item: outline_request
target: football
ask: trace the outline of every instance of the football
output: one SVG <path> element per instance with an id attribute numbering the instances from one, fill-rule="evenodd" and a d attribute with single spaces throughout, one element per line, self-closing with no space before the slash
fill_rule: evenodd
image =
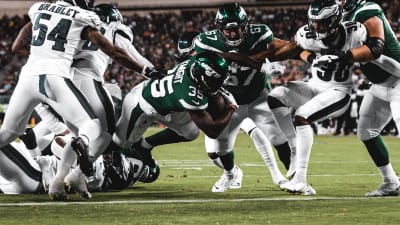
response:
<path id="1" fill-rule="evenodd" d="M 219 94 L 215 96 L 209 96 L 208 99 L 208 106 L 207 111 L 214 117 L 221 115 L 226 109 L 226 103 L 224 97 L 220 94 Z"/>

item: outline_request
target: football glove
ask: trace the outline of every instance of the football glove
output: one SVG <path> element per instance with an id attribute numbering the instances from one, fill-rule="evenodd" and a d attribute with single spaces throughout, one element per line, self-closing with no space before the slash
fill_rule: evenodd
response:
<path id="1" fill-rule="evenodd" d="M 236 101 L 234 97 L 230 92 L 225 89 L 221 87 L 219 91 L 222 96 L 224 97 L 226 104 L 230 107 L 234 108 L 235 110 L 239 108 L 239 106 Z"/>
<path id="2" fill-rule="evenodd" d="M 317 58 L 313 60 L 312 65 L 314 67 L 319 68 L 324 67 L 331 63 L 334 63 L 339 61 L 339 56 L 335 55 L 322 55 L 324 56 L 317 57 Z"/>
<path id="3" fill-rule="evenodd" d="M 279 62 L 271 62 L 266 58 L 264 63 L 262 64 L 261 71 L 263 73 L 268 74 L 272 76 L 281 76 L 283 75 L 285 70 L 283 65 Z"/>
<path id="4" fill-rule="evenodd" d="M 150 79 L 159 79 L 166 76 L 166 74 L 153 67 L 147 67 L 145 65 L 142 71 L 142 74 L 145 78 Z"/>

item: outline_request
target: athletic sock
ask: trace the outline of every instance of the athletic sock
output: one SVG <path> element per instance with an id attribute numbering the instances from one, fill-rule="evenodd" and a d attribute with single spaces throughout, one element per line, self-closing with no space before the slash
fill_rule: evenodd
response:
<path id="1" fill-rule="evenodd" d="M 296 164 L 296 173 L 294 177 L 295 181 L 298 182 L 307 183 L 307 179 L 306 178 L 309 160 L 310 158 L 311 150 L 313 142 L 313 131 L 310 125 L 305 125 L 301 126 L 296 126 L 297 136 L 297 140 L 296 145 L 297 149 L 296 154 L 297 159 Z"/>
<path id="2" fill-rule="evenodd" d="M 224 155 L 219 157 L 223 166 L 223 168 L 227 171 L 229 171 L 233 169 L 234 167 L 234 152 L 233 150 L 228 153 Z"/>
<path id="3" fill-rule="evenodd" d="M 389 155 L 387 147 L 384 142 L 381 136 L 380 135 L 376 137 L 365 141 L 363 141 L 363 142 L 367 149 L 376 166 L 379 167 L 389 164 Z"/>
<path id="4" fill-rule="evenodd" d="M 393 183 L 400 184 L 399 179 L 396 174 L 392 167 L 391 163 L 388 164 L 384 166 L 378 167 L 379 172 L 380 171 L 383 181 L 383 183 Z"/>
<path id="5" fill-rule="evenodd" d="M 170 144 L 174 143 L 185 142 L 190 141 L 185 138 L 181 136 L 174 131 L 168 128 L 161 131 L 146 138 L 145 139 L 148 144 L 154 147 L 160 145 Z"/>

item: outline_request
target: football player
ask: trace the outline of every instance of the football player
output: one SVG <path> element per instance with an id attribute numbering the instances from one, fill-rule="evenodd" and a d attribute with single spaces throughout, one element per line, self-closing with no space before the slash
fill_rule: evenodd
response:
<path id="1" fill-rule="evenodd" d="M 256 125 L 275 147 L 278 151 L 285 151 L 288 158 L 289 156 L 290 148 L 283 135 L 275 123 L 267 104 L 267 96 L 270 88 L 267 75 L 249 67 L 239 65 L 233 61 L 229 66 L 230 73 L 227 83 L 227 90 L 232 93 L 240 106 L 223 132 L 215 139 L 206 136 L 206 150 L 211 161 L 216 165 L 224 169 L 224 173 L 212 188 L 212 192 L 223 192 L 230 188 L 241 188 L 242 173 L 241 169 L 235 165 L 233 148 L 235 139 L 240 127 L 241 122 L 247 117 L 253 120 Z M 252 55 L 265 50 L 273 50 L 288 43 L 274 37 L 272 32 L 269 27 L 263 24 L 249 24 L 249 19 L 244 9 L 236 3 L 230 3 L 222 6 L 218 11 L 215 20 L 215 24 L 217 29 L 201 33 L 195 41 L 195 49 L 198 53 L 206 51 L 223 52 L 237 52 L 244 55 Z M 287 181 L 278 169 L 271 173 L 274 183 L 279 186 L 283 182 Z M 259 146 L 258 150 L 263 152 L 263 155 L 268 155 L 269 144 Z M 262 139 L 266 137 L 259 136 Z"/>
<path id="2" fill-rule="evenodd" d="M 29 150 L 23 142 L 14 142 L 0 148 L 0 191 L 5 194 L 40 194 L 48 192 L 49 184 L 54 177 L 58 166 L 60 166 L 60 161 L 56 155 L 45 155 L 37 156 L 35 160 L 29 155 Z M 115 190 L 120 190 L 131 187 L 136 182 L 151 183 L 157 179 L 160 173 L 160 167 L 156 164 L 154 168 L 144 164 L 139 155 L 135 155 L 127 156 L 119 152 L 112 152 L 101 156 L 94 162 L 94 175 L 89 179 L 85 185 L 89 192 Z M 81 192 L 81 187 L 76 184 L 70 185 L 68 175 L 65 181 L 66 186 L 70 192 Z M 53 142 L 53 150 L 58 151 L 62 151 L 55 140 Z M 63 136 L 63 141 L 70 137 Z"/>
<path id="3" fill-rule="evenodd" d="M 71 129 L 76 130 L 78 137 L 66 143 L 65 148 L 57 174 L 49 189 L 49 196 L 55 200 L 62 200 L 66 199 L 63 182 L 65 177 L 76 158 L 76 154 L 71 154 L 71 149 L 77 153 L 80 167 L 85 174 L 89 176 L 93 173 L 88 151 L 88 144 L 100 136 L 101 128 L 100 123 L 81 92 L 75 87 L 71 80 L 72 76 L 71 67 L 73 57 L 79 48 L 79 44 L 83 42 L 82 38 L 90 41 L 115 60 L 129 68 L 136 71 L 142 71 L 143 67 L 130 57 L 123 49 L 114 46 L 99 32 L 101 21 L 96 14 L 86 9 L 93 7 L 93 0 L 65 0 L 54 3 L 38 2 L 31 7 L 28 14 L 32 21 L 23 27 L 12 47 L 14 52 L 22 48 L 29 39 L 25 37 L 31 37 L 31 46 L 28 61 L 22 69 L 19 81 L 11 98 L 8 110 L 0 131 L 0 147 L 5 146 L 25 131 L 25 126 L 34 107 L 41 102 L 45 102 L 50 105 L 67 121 Z"/>
<path id="4" fill-rule="evenodd" d="M 368 79 L 373 84 L 363 99 L 360 109 L 357 133 L 358 138 L 363 142 L 375 164 L 380 172 L 383 182 L 377 189 L 365 194 L 368 197 L 377 197 L 398 195 L 400 184 L 396 174 L 389 159 L 389 152 L 380 134 L 382 130 L 392 117 L 396 124 L 397 128 L 400 128 L 400 101 L 399 97 L 400 89 L 400 83 L 399 79 L 400 73 L 398 69 L 400 60 L 400 45 L 383 12 L 379 5 L 373 2 L 368 2 L 364 0 L 343 0 L 344 21 L 357 21 L 363 23 L 366 27 L 368 31 L 368 37 L 364 46 L 363 57 L 358 61 L 367 63 L 361 63 L 361 68 L 363 72 Z"/>
<path id="5" fill-rule="evenodd" d="M 362 24 L 354 22 L 340 23 L 342 17 L 341 8 L 335 0 L 314 0 L 308 10 L 308 24 L 300 28 L 296 33 L 295 40 L 298 49 L 302 50 L 300 57 L 305 61 L 312 63 L 311 69 L 312 77 L 309 82 L 299 81 L 290 82 L 285 86 L 278 87 L 273 90 L 268 98 L 268 103 L 277 122 L 290 142 L 296 142 L 295 160 L 291 163 L 295 166 L 295 173 L 290 182 L 283 185 L 288 191 L 305 195 L 315 195 L 316 191 L 307 184 L 306 177 L 309 159 L 313 142 L 313 131 L 311 127 L 311 123 L 333 117 L 337 117 L 344 113 L 349 105 L 352 85 L 351 72 L 354 65 L 352 52 L 364 44 L 367 37 L 367 31 Z M 334 55 L 326 55 L 338 50 L 344 53 L 342 59 Z M 288 107 L 295 108 L 294 123 L 292 115 Z M 356 53 L 353 55 L 358 57 Z"/>
<path id="6" fill-rule="evenodd" d="M 204 133 L 213 138 L 217 137 L 225 127 L 234 112 L 237 108 L 235 101 L 227 92 L 221 89 L 222 85 L 228 74 L 228 65 L 224 58 L 213 52 L 204 52 L 193 57 L 177 65 L 173 71 L 167 76 L 161 79 L 154 79 L 143 82 L 132 89 L 128 95 L 124 98 L 122 113 L 121 117 L 117 123 L 117 128 L 112 140 L 122 148 L 126 148 L 133 144 L 134 148 L 142 154 L 144 158 L 144 162 L 150 166 L 154 166 L 154 162 L 151 156 L 152 145 L 148 143 L 148 139 L 143 139 L 143 133 L 155 122 L 159 122 L 169 127 L 157 134 L 164 137 L 164 141 L 169 140 L 166 144 L 190 141 L 198 137 L 200 128 Z M 214 115 L 210 112 L 208 106 L 210 102 L 215 102 L 215 108 L 223 109 Z"/>

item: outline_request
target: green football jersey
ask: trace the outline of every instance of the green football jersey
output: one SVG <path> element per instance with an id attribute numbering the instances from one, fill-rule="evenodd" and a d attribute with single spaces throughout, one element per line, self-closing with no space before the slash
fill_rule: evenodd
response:
<path id="1" fill-rule="evenodd" d="M 267 49 L 268 44 L 274 39 L 273 34 L 269 27 L 263 24 L 250 24 L 248 28 L 248 32 L 240 45 L 236 47 L 232 47 L 225 44 L 218 30 L 213 30 L 199 34 L 199 35 L 195 42 L 195 49 L 197 53 L 207 51 L 226 52 L 235 51 L 244 55 L 251 55 Z M 256 99 L 264 88 L 270 88 L 269 77 L 265 74 L 253 69 L 247 67 L 241 66 L 234 62 L 231 62 L 229 66 L 229 77 L 227 83 L 227 90 L 233 94 L 238 104 L 246 104 L 250 103 Z"/>
<path id="2" fill-rule="evenodd" d="M 379 5 L 373 2 L 365 2 L 357 7 L 352 13 L 346 16 L 343 20 L 346 21 L 357 21 L 362 23 L 368 19 L 375 16 L 379 18 L 383 23 L 385 39 L 385 43 L 382 55 L 389 57 L 399 62 L 400 62 L 400 44 L 397 39 L 395 34 L 392 29 L 388 21 L 385 16 L 383 11 Z M 380 83 L 385 81 L 391 75 L 378 67 L 371 63 L 366 64 L 361 66 L 364 73 L 371 82 L 376 83 Z"/>
<path id="3" fill-rule="evenodd" d="M 143 97 L 159 114 L 164 115 L 173 112 L 178 112 L 194 110 L 205 110 L 208 106 L 208 99 L 198 88 L 190 76 L 190 68 L 194 61 L 191 59 L 178 64 L 168 75 L 161 79 L 151 80 L 149 82 L 144 88 L 142 94 Z"/>

